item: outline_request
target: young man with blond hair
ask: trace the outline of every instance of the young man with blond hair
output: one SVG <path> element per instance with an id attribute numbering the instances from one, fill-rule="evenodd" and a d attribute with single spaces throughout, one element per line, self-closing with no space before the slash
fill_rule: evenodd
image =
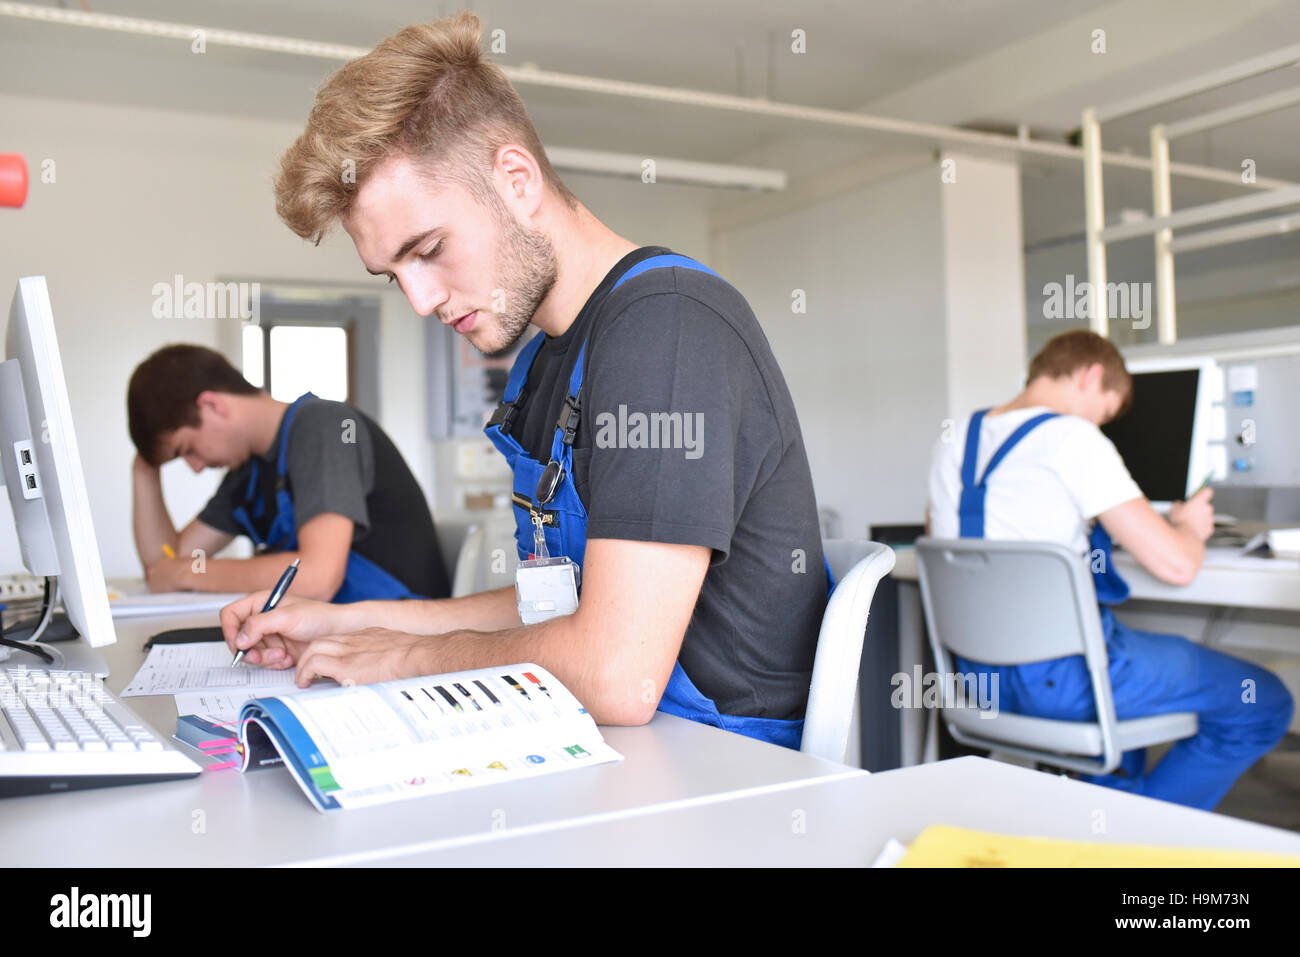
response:
<path id="1" fill-rule="evenodd" d="M 1190 584 L 1199 570 L 1213 525 L 1210 488 L 1173 505 L 1166 520 L 1151 507 L 1100 426 L 1123 414 L 1132 400 L 1132 383 L 1121 356 L 1111 342 L 1089 331 L 1074 331 L 1052 338 L 1032 361 L 1025 390 L 1004 405 L 974 413 L 957 431 L 935 443 L 930 474 L 928 520 L 932 536 L 1057 542 L 1082 556 L 1100 555 L 1093 565 L 1117 717 L 1122 720 L 1169 712 L 1196 711 L 1199 733 L 1178 743 L 1148 772 L 1145 749 L 1126 753 L 1121 771 L 1089 781 L 1208 810 L 1213 809 L 1242 772 L 1277 743 L 1289 726 L 1294 703 L 1279 679 L 1268 670 L 1173 635 L 1146 633 L 1124 626 L 1110 609 L 1128 597 L 1128 587 L 1113 570 L 1110 553 L 1112 538 L 1156 578 L 1177 585 Z M 1095 719 L 1091 682 L 1081 655 L 1010 667 L 996 667 L 955 658 L 963 673 L 998 674 L 1001 711 L 1062 720 Z"/>
<path id="2" fill-rule="evenodd" d="M 363 682 L 533 660 L 555 673 L 603 724 L 641 724 L 660 710 L 791 747 L 798 747 L 827 583 L 810 472 L 793 403 L 767 341 L 742 295 L 699 263 L 660 247 L 642 247 L 612 232 L 578 201 L 557 176 L 519 98 L 499 69 L 482 59 L 478 18 L 464 15 L 405 29 L 343 68 L 321 88 L 304 134 L 284 155 L 276 185 L 277 210 L 294 233 L 317 242 L 336 221 L 347 231 L 366 270 L 398 284 L 419 316 L 433 315 L 486 354 L 509 348 L 533 325 L 540 331 L 521 351 L 487 434 L 512 465 L 519 554 L 568 558 L 581 569 L 577 610 L 522 626 L 514 588 L 440 602 L 364 603 L 344 609 L 297 601 L 261 616 L 262 592 L 224 610 L 225 637 L 257 663 L 296 668 L 299 685 L 319 675 Z M 688 449 L 666 427 L 661 435 L 606 436 L 597 425 L 629 410 L 657 423 L 701 422 Z"/>

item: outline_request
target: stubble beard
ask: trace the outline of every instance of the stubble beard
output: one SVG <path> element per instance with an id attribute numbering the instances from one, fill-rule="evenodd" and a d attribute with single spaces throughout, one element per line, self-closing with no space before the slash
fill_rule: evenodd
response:
<path id="1" fill-rule="evenodd" d="M 497 273 L 501 278 L 494 295 L 502 295 L 504 299 L 503 309 L 496 314 L 496 329 L 491 341 L 475 346 L 489 356 L 508 350 L 516 344 L 526 331 L 540 305 L 554 286 L 558 275 L 558 266 L 553 244 L 541 231 L 525 229 L 507 214 L 498 218 L 503 234 L 497 257 Z"/>

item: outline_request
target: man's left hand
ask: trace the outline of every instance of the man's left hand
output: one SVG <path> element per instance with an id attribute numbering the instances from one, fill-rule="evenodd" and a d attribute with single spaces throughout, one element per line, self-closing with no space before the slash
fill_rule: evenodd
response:
<path id="1" fill-rule="evenodd" d="M 145 568 L 145 577 L 150 592 L 169 592 L 192 589 L 193 585 L 191 578 L 191 561 L 187 558 L 163 558 L 156 560 Z"/>
<path id="2" fill-rule="evenodd" d="M 298 659 L 295 680 L 299 687 L 307 687 L 315 677 L 329 677 L 344 685 L 367 684 L 432 673 L 424 662 L 429 656 L 419 654 L 428 643 L 438 639 L 380 628 L 370 628 L 358 633 L 326 636 L 312 640 Z"/>

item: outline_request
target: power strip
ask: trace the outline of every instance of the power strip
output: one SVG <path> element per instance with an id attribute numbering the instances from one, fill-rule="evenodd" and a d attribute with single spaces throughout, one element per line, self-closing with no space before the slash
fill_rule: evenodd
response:
<path id="1" fill-rule="evenodd" d="M 15 602 L 42 598 L 44 594 L 44 579 L 26 575 L 0 576 L 0 603 Z"/>

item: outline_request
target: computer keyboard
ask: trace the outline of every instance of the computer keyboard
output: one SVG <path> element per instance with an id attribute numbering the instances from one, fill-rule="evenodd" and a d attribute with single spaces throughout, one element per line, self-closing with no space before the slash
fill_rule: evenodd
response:
<path id="1" fill-rule="evenodd" d="M 104 688 L 103 684 L 93 673 L 9 666 L 0 668 L 0 797 L 171 779 L 198 774 L 201 767 L 164 740 Z"/>

